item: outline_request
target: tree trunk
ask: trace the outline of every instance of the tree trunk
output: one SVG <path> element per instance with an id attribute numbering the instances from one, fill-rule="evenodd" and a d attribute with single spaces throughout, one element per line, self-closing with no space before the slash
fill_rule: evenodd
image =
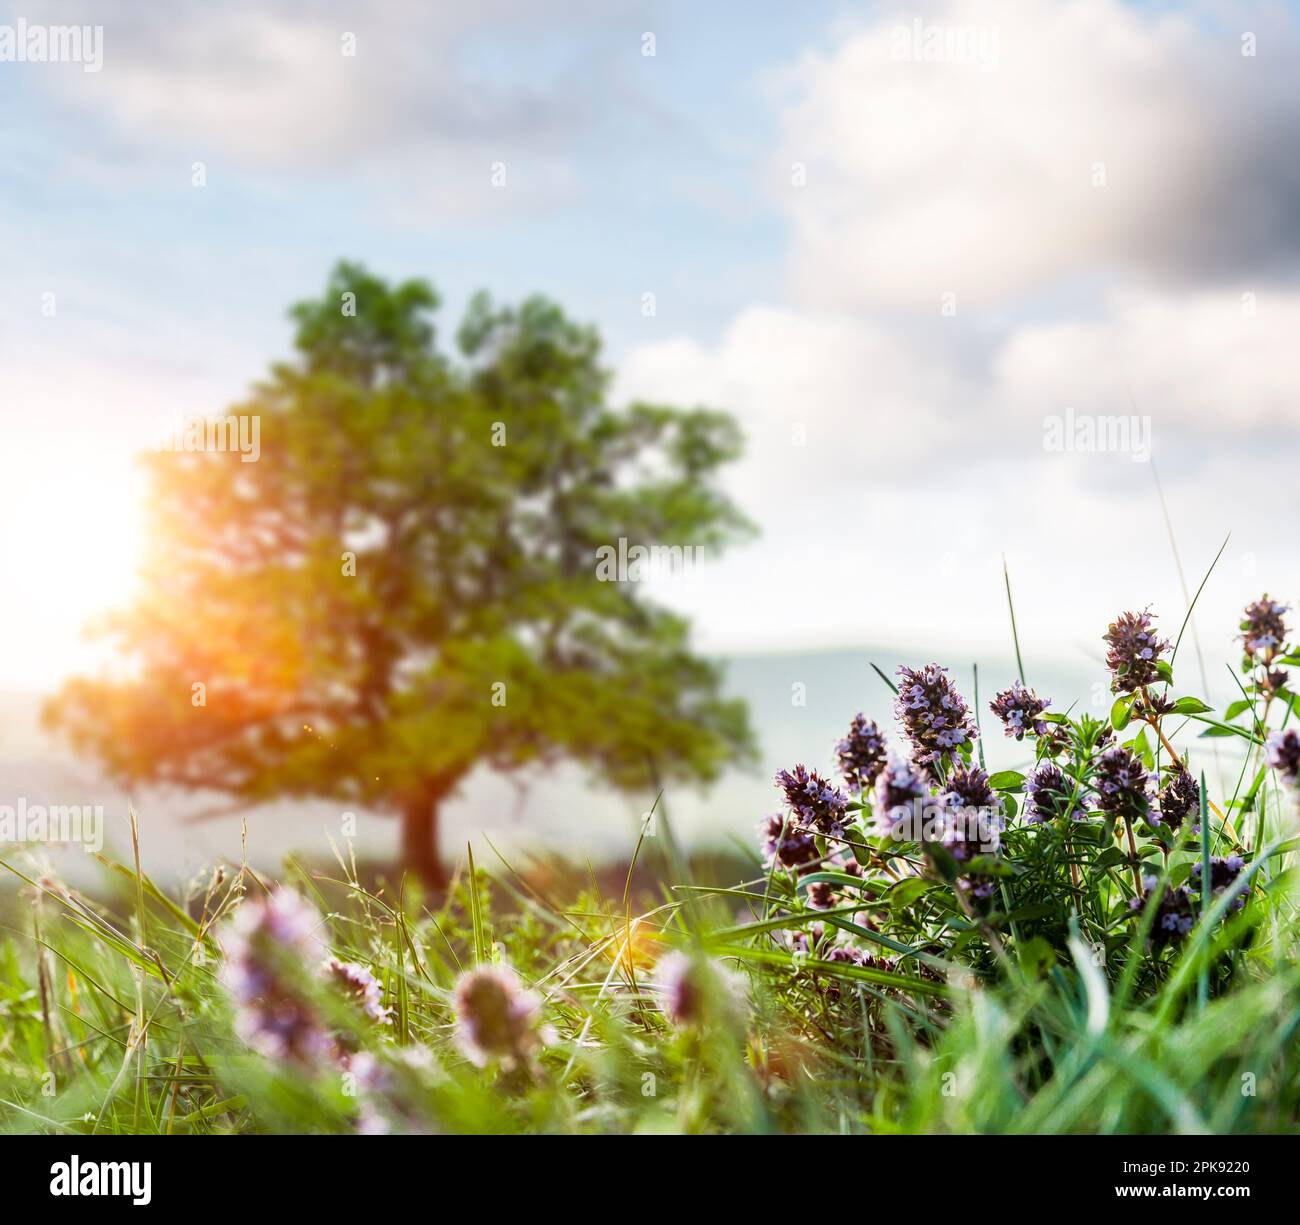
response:
<path id="1" fill-rule="evenodd" d="M 439 857 L 437 845 L 438 811 L 441 796 L 428 791 L 421 791 L 408 798 L 401 809 L 403 867 L 416 874 L 428 888 L 440 890 L 447 886 L 446 872 Z"/>

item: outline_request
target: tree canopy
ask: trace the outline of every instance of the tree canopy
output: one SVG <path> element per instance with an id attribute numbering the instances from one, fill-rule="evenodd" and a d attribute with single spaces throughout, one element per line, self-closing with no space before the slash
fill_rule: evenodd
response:
<path id="1" fill-rule="evenodd" d="M 149 546 L 137 601 L 108 621 L 123 664 L 107 675 L 71 681 L 49 706 L 46 717 L 121 779 L 216 790 L 253 804 L 281 797 L 324 797 L 401 814 L 407 863 L 433 882 L 440 878 L 435 825 L 438 806 L 478 763 L 504 772 L 571 758 L 617 788 L 649 787 L 653 776 L 706 780 L 753 747 L 744 704 L 723 697 L 720 668 L 691 651 L 686 621 L 649 601 L 641 583 L 597 577 L 597 552 L 624 541 L 719 550 L 749 528 L 715 478 L 742 448 L 738 427 L 724 412 L 640 403 L 613 407 L 598 334 L 539 296 L 513 309 L 476 296 L 457 331 L 457 355 L 440 350 L 434 322 L 439 297 L 424 280 L 391 284 L 346 261 L 334 269 L 322 297 L 294 306 L 296 356 L 279 364 L 230 415 L 259 420 L 257 462 L 231 448 L 150 454 Z"/>

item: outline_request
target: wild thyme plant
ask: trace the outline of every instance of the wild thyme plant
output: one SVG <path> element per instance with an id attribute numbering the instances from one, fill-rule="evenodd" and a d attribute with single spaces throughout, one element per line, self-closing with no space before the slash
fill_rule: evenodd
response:
<path id="1" fill-rule="evenodd" d="M 1200 697 L 1176 695 L 1172 644 L 1158 634 L 1151 611 L 1122 613 L 1103 635 L 1114 703 L 1106 720 L 1060 712 L 1019 679 L 987 704 L 1006 735 L 1024 746 L 1031 759 L 1025 769 L 988 773 L 976 759 L 977 722 L 965 698 L 939 664 L 898 668 L 894 712 L 902 735 L 896 744 L 861 712 L 836 747 L 842 786 L 836 786 L 801 765 L 777 775 L 787 810 L 767 819 L 764 849 L 770 887 L 769 915 L 783 913 L 796 898 L 804 916 L 818 911 L 816 923 L 793 925 L 785 943 L 828 962 L 867 959 L 902 973 L 961 965 L 994 976 L 1021 965 L 1071 961 L 1074 939 L 1116 980 L 1126 961 L 1113 955 L 1144 931 L 1138 981 L 1152 990 L 1213 900 L 1230 893 L 1223 917 L 1239 913 L 1251 900 L 1250 878 L 1265 865 L 1265 775 L 1271 768 L 1286 788 L 1300 776 L 1300 740 L 1286 722 L 1297 708 L 1281 664 L 1300 662 L 1287 643 L 1286 607 L 1265 596 L 1244 610 L 1242 696 L 1219 720 Z M 1214 802 L 1171 741 L 1194 721 L 1204 725 L 1203 735 L 1239 738 L 1259 765 L 1252 784 Z M 1219 990 L 1230 981 L 1234 960 L 1225 954 L 1214 967 L 1213 984 Z M 1270 807 L 1278 822 L 1295 817 L 1293 794 Z M 1285 710 L 1282 726 L 1269 730 L 1270 713 Z"/>

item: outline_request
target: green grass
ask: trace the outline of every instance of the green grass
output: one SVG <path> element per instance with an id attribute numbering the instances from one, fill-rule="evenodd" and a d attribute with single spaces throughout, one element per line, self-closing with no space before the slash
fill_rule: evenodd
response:
<path id="1" fill-rule="evenodd" d="M 999 958 L 977 933 L 943 951 L 898 954 L 899 927 L 873 922 L 893 968 L 878 970 L 791 953 L 785 933 L 829 920 L 863 931 L 862 912 L 880 913 L 872 890 L 828 915 L 808 910 L 761 873 L 733 885 L 666 888 L 661 900 L 602 896 L 590 887 L 566 907 L 554 906 L 511 870 L 462 878 L 437 911 L 363 884 L 349 863 L 328 874 L 289 866 L 284 880 L 318 906 L 330 951 L 373 969 L 393 1014 L 388 1024 L 370 1023 L 321 985 L 304 980 L 303 994 L 349 1046 L 373 1052 L 385 1070 L 382 1090 L 354 1092 L 338 1068 L 266 1059 L 249 1051 L 233 1032 L 231 1003 L 217 976 L 223 918 L 266 886 L 253 872 L 234 870 L 189 898 L 168 898 L 133 867 L 109 869 L 113 890 L 100 905 L 51 882 L 23 884 L 25 900 L 0 947 L 0 1119 L 5 1132 L 121 1133 L 350 1132 L 366 1110 L 395 1132 L 1253 1132 L 1294 1130 L 1300 1115 L 1300 986 L 1291 873 L 1279 870 L 1230 921 L 1200 928 L 1177 955 L 1154 967 L 1135 930 L 1119 938 L 1111 963 L 1097 967 L 1075 921 L 1061 955 L 1042 933 L 1004 941 Z M 541 995 L 549 1039 L 531 1070 L 472 1066 L 453 1041 L 452 991 L 459 975 L 479 961 L 506 961 Z M 654 961 L 671 944 L 743 973 L 748 998 L 739 1012 L 705 991 L 699 1026 L 668 1024 L 650 978 Z"/>
<path id="2" fill-rule="evenodd" d="M 797 789 L 773 841 L 800 834 L 793 854 L 689 865 L 676 850 L 666 814 L 656 811 L 618 879 L 570 866 L 508 864 L 489 843 L 470 854 L 444 898 L 358 867 L 348 846 L 328 865 L 287 864 L 277 885 L 244 865 L 217 868 L 174 897 L 142 873 L 134 818 L 132 864 L 107 862 L 93 897 L 4 859 L 14 884 L 0 941 L 0 1131 L 62 1133 L 1037 1133 L 1257 1134 L 1300 1130 L 1300 963 L 1297 959 L 1297 792 L 1265 758 L 1265 738 L 1287 728 L 1300 700 L 1249 657 L 1225 710 L 1175 692 L 1173 666 L 1155 653 L 1144 680 L 1113 664 L 1117 699 L 1107 720 L 1047 712 L 1024 738 L 1025 770 L 983 775 L 978 737 L 947 750 L 931 765 L 930 801 L 973 783 L 1006 819 L 991 851 L 923 833 L 903 841 L 881 826 L 870 784 L 800 818 Z M 1128 808 L 1105 798 L 1117 755 L 1147 779 Z M 1226 766 L 1221 787 L 1196 782 L 1205 737 Z M 1046 765 L 1059 772 L 1046 804 L 1025 782 Z M 1300 666 L 1294 649 L 1273 662 Z"/>

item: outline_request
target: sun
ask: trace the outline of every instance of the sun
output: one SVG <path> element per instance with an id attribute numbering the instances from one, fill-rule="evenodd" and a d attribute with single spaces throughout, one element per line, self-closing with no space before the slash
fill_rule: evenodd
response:
<path id="1" fill-rule="evenodd" d="M 0 550 L 7 576 L 8 598 L 0 602 L 0 640 L 7 646 L 0 661 L 0 687 L 49 691 L 64 677 L 97 665 L 105 656 L 108 644 L 89 642 L 85 630 L 108 610 L 124 606 L 130 598 L 142 552 L 141 473 L 133 465 L 114 470 L 79 458 L 80 463 L 6 465 L 6 512 L 0 522 Z"/>

